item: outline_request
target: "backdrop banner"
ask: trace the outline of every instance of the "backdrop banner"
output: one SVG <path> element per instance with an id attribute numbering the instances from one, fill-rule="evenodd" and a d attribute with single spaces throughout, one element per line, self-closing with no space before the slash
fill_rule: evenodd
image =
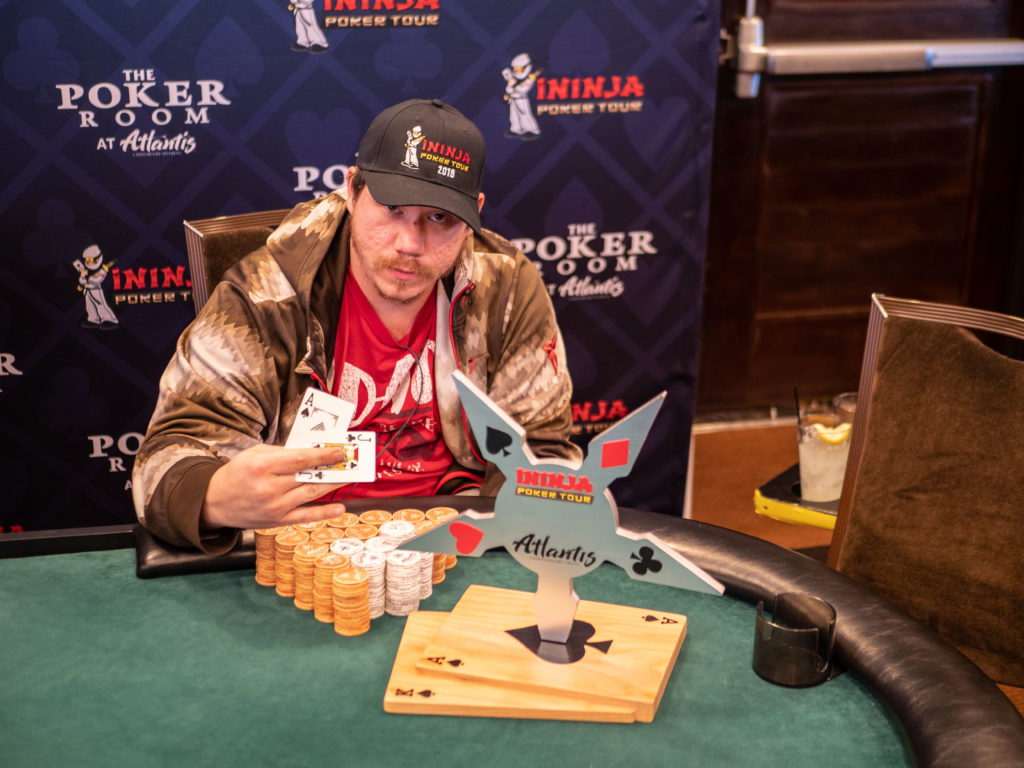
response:
<path id="1" fill-rule="evenodd" d="M 8 252 L 0 262 L 0 425 L 4 447 L 0 528 L 4 533 L 132 522 L 130 470 L 155 402 L 157 383 L 181 330 L 195 317 L 182 221 L 289 206 L 339 187 L 364 129 L 378 111 L 405 98 L 442 98 L 479 124 L 488 142 L 483 225 L 513 239 L 542 271 L 564 332 L 574 384 L 574 428 L 580 444 L 665 389 L 669 395 L 633 473 L 611 487 L 619 504 L 678 515 L 683 508 L 696 376 L 719 26 L 718 2 L 651 0 L 501 2 L 497 0 L 308 0 L 213 3 L 193 0 L 67 0 L 61 4 L 1 3 L 3 175 L 0 216 Z"/>

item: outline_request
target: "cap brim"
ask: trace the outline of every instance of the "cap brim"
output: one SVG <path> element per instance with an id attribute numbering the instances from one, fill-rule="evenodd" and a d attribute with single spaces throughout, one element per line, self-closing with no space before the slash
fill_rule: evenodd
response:
<path id="1" fill-rule="evenodd" d="M 392 173 L 383 173 L 363 169 L 363 174 L 372 197 L 382 205 L 396 206 L 411 205 L 434 207 L 452 214 L 464 222 L 476 232 L 480 231 L 481 225 L 477 200 L 445 186 L 420 179 Z"/>

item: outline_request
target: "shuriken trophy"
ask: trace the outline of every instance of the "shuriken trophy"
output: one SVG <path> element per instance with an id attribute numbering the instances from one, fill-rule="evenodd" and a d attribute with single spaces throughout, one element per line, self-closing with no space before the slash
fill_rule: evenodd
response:
<path id="1" fill-rule="evenodd" d="M 525 431 L 461 373 L 453 374 L 467 415 L 484 457 L 500 468 L 506 479 L 495 499 L 493 513 L 470 511 L 403 544 L 403 549 L 478 557 L 492 547 L 503 546 L 520 564 L 538 574 L 538 585 L 533 602 L 542 641 L 565 643 L 572 629 L 578 598 L 573 588 L 573 578 L 586 574 L 606 560 L 620 566 L 631 578 L 712 594 L 722 594 L 725 587 L 653 534 L 635 534 L 618 527 L 618 509 L 607 485 L 630 472 L 665 397 L 663 392 L 591 440 L 583 462 L 536 458 L 525 441 Z"/>

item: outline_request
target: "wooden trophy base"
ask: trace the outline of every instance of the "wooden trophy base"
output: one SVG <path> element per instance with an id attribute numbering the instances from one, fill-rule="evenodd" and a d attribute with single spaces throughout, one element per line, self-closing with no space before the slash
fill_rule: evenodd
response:
<path id="1" fill-rule="evenodd" d="M 472 585 L 451 612 L 417 612 L 409 616 L 384 699 L 384 711 L 395 713 L 624 722 L 652 722 L 686 633 L 686 616 L 582 600 L 578 605 L 572 632 L 566 644 L 540 643 L 533 606 L 533 593 Z"/>

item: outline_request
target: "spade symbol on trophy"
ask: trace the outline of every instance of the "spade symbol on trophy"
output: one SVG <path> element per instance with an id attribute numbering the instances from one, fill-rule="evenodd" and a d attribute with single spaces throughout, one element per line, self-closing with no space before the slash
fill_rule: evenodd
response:
<path id="1" fill-rule="evenodd" d="M 486 446 L 487 452 L 492 454 L 500 452 L 505 456 L 510 455 L 509 447 L 513 441 L 513 437 L 507 433 L 493 427 L 488 426 L 486 429 Z"/>

